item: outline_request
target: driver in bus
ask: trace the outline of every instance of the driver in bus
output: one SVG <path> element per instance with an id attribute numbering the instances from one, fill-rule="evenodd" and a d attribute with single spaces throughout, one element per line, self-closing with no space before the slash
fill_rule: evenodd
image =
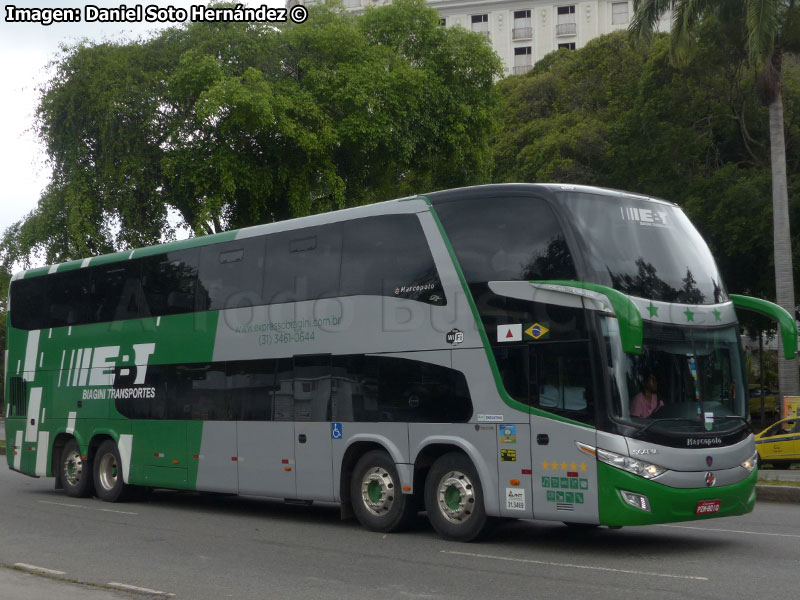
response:
<path id="1" fill-rule="evenodd" d="M 663 402 L 657 398 L 657 381 L 656 377 L 653 373 L 649 373 L 644 378 L 641 391 L 631 400 L 630 409 L 631 416 L 641 418 L 647 418 L 663 406 Z"/>

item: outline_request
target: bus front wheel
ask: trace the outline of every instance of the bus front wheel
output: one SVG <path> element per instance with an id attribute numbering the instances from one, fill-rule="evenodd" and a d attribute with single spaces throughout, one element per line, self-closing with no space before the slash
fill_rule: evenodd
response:
<path id="1" fill-rule="evenodd" d="M 486 532 L 489 521 L 485 510 L 482 489 L 475 467 L 466 455 L 456 452 L 444 455 L 436 460 L 427 475 L 424 492 L 426 509 L 430 522 L 439 535 L 448 540 L 467 542 L 475 540 Z"/>
<path id="2" fill-rule="evenodd" d="M 94 477 L 97 497 L 108 502 L 116 502 L 128 500 L 132 496 L 133 486 L 124 483 L 122 473 L 122 464 L 117 444 L 111 440 L 105 440 L 100 446 L 94 458 Z"/>
<path id="3" fill-rule="evenodd" d="M 88 497 L 92 492 L 92 464 L 88 456 L 83 456 L 76 440 L 72 438 L 66 444 L 63 449 L 60 462 L 61 474 L 61 480 L 64 491 L 68 496 L 77 498 Z"/>
<path id="4" fill-rule="evenodd" d="M 351 481 L 351 500 L 355 516 L 364 527 L 372 531 L 388 533 L 407 529 L 417 512 L 417 506 L 413 495 L 402 493 L 399 477 L 393 461 L 386 452 L 379 450 L 372 450 L 363 455 L 356 464 Z"/>

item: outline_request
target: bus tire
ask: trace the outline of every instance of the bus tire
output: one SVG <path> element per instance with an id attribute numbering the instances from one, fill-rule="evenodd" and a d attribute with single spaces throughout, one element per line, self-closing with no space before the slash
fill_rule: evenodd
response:
<path id="1" fill-rule="evenodd" d="M 94 457 L 94 478 L 97 497 L 108 502 L 128 501 L 134 495 L 135 487 L 124 483 L 122 475 L 122 464 L 117 444 L 111 440 L 106 440 L 101 443 Z"/>
<path id="2" fill-rule="evenodd" d="M 426 511 L 431 524 L 440 536 L 448 540 L 466 542 L 475 541 L 485 534 L 488 529 L 489 521 L 485 509 L 482 488 L 476 469 L 468 457 L 458 452 L 452 452 L 438 458 L 429 471 L 426 479 L 424 493 Z"/>
<path id="3" fill-rule="evenodd" d="M 370 450 L 359 459 L 354 469 L 350 485 L 352 507 L 358 521 L 368 530 L 385 533 L 401 531 L 408 528 L 417 513 L 417 504 L 413 495 L 402 493 L 399 476 L 393 460 L 384 450 Z"/>
<path id="4" fill-rule="evenodd" d="M 71 438 L 63 448 L 60 459 L 61 481 L 65 493 L 70 497 L 81 498 L 90 496 L 93 491 L 93 477 L 91 460 L 81 454 L 80 448 L 75 438 Z"/>

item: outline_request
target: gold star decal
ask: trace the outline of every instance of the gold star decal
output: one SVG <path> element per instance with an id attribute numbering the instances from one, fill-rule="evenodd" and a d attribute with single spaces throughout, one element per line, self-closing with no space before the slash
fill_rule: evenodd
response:
<path id="1" fill-rule="evenodd" d="M 549 470 L 550 465 L 549 464 L 547 461 L 543 461 L 542 464 L 543 469 L 545 470 Z"/>
<path id="2" fill-rule="evenodd" d="M 552 465 L 552 469 L 554 470 L 558 470 L 558 463 L 555 461 L 553 461 Z"/>
<path id="3" fill-rule="evenodd" d="M 570 470 L 573 471 L 575 471 L 577 468 L 577 466 L 575 462 L 573 461 L 570 466 Z"/>
<path id="4" fill-rule="evenodd" d="M 561 466 L 562 470 L 566 471 L 568 470 L 568 466 L 566 462 L 562 462 Z"/>
<path id="5" fill-rule="evenodd" d="M 588 469 L 587 468 L 586 464 L 582 462 L 580 466 L 580 470 L 583 472 L 584 472 Z"/>

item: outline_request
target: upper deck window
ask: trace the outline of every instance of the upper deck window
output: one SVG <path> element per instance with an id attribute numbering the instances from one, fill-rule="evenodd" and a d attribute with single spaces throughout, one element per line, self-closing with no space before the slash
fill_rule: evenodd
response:
<path id="1" fill-rule="evenodd" d="M 512 281 L 542 279 L 576 279 L 574 263 L 561 228 L 552 210 L 543 199 L 532 197 L 507 197 L 503 198 L 475 198 L 439 204 L 436 208 L 468 283 L 472 284 L 493 281 Z"/>
<path id="2" fill-rule="evenodd" d="M 716 265 L 706 244 L 684 213 L 678 207 L 668 203 L 621 195 L 592 194 L 583 192 L 559 192 L 557 196 L 565 208 L 580 240 L 589 271 L 586 276 L 589 280 L 608 285 L 629 295 L 656 300 L 688 304 L 716 304 L 727 300 Z"/>

